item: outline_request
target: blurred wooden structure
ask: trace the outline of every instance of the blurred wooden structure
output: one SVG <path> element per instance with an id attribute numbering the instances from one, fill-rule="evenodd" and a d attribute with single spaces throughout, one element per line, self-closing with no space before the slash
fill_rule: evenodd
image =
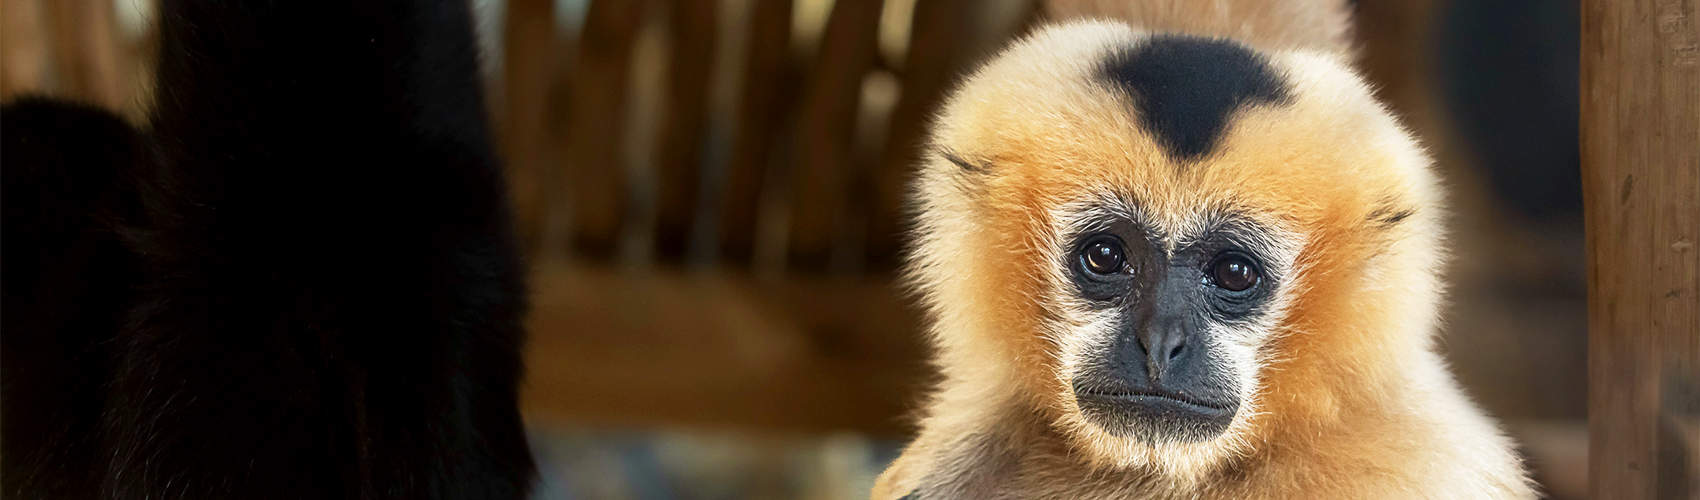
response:
<path id="1" fill-rule="evenodd" d="M 536 423 L 722 426 L 813 431 L 845 429 L 896 436 L 905 430 L 904 416 L 928 378 L 917 317 L 893 279 L 900 246 L 903 185 L 932 108 L 957 74 L 1025 27 L 1034 15 L 1030 0 L 570 0 L 474 0 L 488 50 L 488 96 L 499 147 L 507 161 L 518 222 L 532 260 L 534 299 L 524 412 Z M 77 99 L 123 111 L 138 122 L 145 116 L 150 41 L 144 28 L 154 0 L 0 0 L 4 42 L 0 99 L 33 92 Z"/>
<path id="2" fill-rule="evenodd" d="M 1700 101 L 1700 11 L 1690 2 L 1584 0 L 1582 20 L 1582 159 L 1589 258 L 1591 486 L 1594 499 L 1700 499 L 1700 248 Z"/>
<path id="3" fill-rule="evenodd" d="M 848 429 L 894 435 L 927 379 L 917 317 L 892 280 L 900 244 L 902 188 L 927 118 L 951 79 L 976 58 L 994 49 L 1031 19 L 1026 1 L 907 0 L 840 2 L 810 0 L 508 0 L 501 94 L 492 97 L 522 226 L 536 266 L 526 412 L 535 421 L 614 424 L 751 426 L 798 430 Z"/>
<path id="4" fill-rule="evenodd" d="M 144 0 L 128 1 L 100 0 L 0 0 L 0 82 L 0 97 L 8 98 L 23 93 L 43 93 L 73 99 L 114 109 L 138 121 L 143 116 L 150 61 L 144 55 L 151 51 Z"/>

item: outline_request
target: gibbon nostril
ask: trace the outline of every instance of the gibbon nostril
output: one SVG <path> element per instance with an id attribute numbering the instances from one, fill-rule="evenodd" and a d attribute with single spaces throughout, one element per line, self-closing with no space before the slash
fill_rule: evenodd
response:
<path id="1" fill-rule="evenodd" d="M 1175 364 L 1180 362 L 1179 358 L 1185 353 L 1187 341 L 1187 334 L 1182 328 L 1153 330 L 1150 335 L 1142 339 L 1143 355 L 1145 360 L 1147 374 L 1152 383 L 1167 378 L 1169 372 L 1176 368 Z"/>

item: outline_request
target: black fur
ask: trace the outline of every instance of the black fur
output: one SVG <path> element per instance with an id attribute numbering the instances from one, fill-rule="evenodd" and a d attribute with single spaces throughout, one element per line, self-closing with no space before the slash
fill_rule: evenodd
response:
<path id="1" fill-rule="evenodd" d="M 516 406 L 525 290 L 498 163 L 489 144 L 467 6 L 453 1 L 166 1 L 162 5 L 157 102 L 147 131 L 136 131 L 104 112 L 41 101 L 10 104 L 3 113 L 3 333 L 4 377 L 0 477 L 7 498 L 523 498 L 534 471 Z"/>
<path id="2" fill-rule="evenodd" d="M 1262 56 L 1237 43 L 1225 40 L 1173 35 L 1157 35 L 1138 44 L 1116 52 L 1107 61 L 1101 77 L 1127 93 L 1134 102 L 1142 125 L 1175 160 L 1185 162 L 1199 159 L 1213 151 L 1234 112 L 1247 105 L 1280 103 L 1288 94 L 1285 84 Z"/>
<path id="3" fill-rule="evenodd" d="M 1415 214 L 1414 209 L 1396 209 L 1385 206 L 1374 210 L 1367 216 L 1368 220 L 1374 223 L 1382 229 L 1390 229 L 1397 226 L 1404 221 Z"/>
<path id="4" fill-rule="evenodd" d="M 977 174 L 988 172 L 991 168 L 982 161 L 978 162 L 972 162 L 952 151 L 946 150 L 941 152 L 941 156 L 955 165 L 964 171 Z"/>
<path id="5" fill-rule="evenodd" d="M 69 498 L 94 496 L 87 486 L 95 461 L 106 454 L 96 438 L 113 365 L 111 342 L 123 324 L 122 312 L 136 299 L 141 258 L 126 249 L 107 221 L 136 211 L 134 193 L 120 180 L 129 174 L 138 154 L 137 134 L 123 121 L 103 111 L 36 100 L 24 100 L 0 109 L 0 260 L 0 414 L 0 484 L 7 498 Z M 81 489 L 87 494 L 62 494 Z"/>

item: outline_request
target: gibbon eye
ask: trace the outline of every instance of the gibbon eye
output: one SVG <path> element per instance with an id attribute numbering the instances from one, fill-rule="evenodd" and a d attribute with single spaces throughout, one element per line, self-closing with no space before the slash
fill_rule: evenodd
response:
<path id="1" fill-rule="evenodd" d="M 1089 271 L 1096 274 L 1104 275 L 1113 274 L 1121 271 L 1125 262 L 1124 250 L 1117 240 L 1110 238 L 1099 238 L 1089 243 L 1083 248 L 1081 256 L 1082 265 Z"/>
<path id="2" fill-rule="evenodd" d="M 1215 260 L 1209 270 L 1209 277 L 1215 286 L 1231 291 L 1244 291 L 1256 285 L 1259 280 L 1259 273 L 1255 264 L 1247 257 L 1235 254 L 1229 254 Z"/>

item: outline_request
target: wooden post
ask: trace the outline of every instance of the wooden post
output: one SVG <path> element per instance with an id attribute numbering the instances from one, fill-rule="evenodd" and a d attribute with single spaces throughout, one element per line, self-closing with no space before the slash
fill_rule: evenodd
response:
<path id="1" fill-rule="evenodd" d="M 678 257 L 684 254 L 692 229 L 701 179 L 703 136 L 707 118 L 710 83 L 715 60 L 720 3 L 715 0 L 673 0 L 669 5 L 670 52 L 669 57 L 667 114 L 661 141 L 658 165 L 657 219 L 655 233 L 660 253 L 668 257 Z"/>
<path id="2" fill-rule="evenodd" d="M 852 2 L 835 2 L 822 36 L 798 104 L 790 187 L 790 252 L 799 258 L 793 260 L 802 267 L 822 270 L 842 228 L 839 216 L 844 209 L 849 186 L 853 136 L 863 78 L 878 60 L 877 38 L 883 0 L 865 0 Z"/>
<path id="3" fill-rule="evenodd" d="M 1595 499 L 1700 499 L 1700 248 L 1700 98 L 1700 3 L 1675 0 L 1586 0 L 1582 1 L 1581 105 L 1581 148 L 1589 269 L 1589 380 L 1591 491 Z"/>
<path id="4" fill-rule="evenodd" d="M 621 229 L 627 190 L 622 178 L 620 149 L 626 124 L 627 81 L 635 37 L 645 19 L 647 2 L 643 0 L 594 0 L 589 4 L 580 38 L 570 102 L 565 151 L 572 188 L 570 205 L 548 200 L 544 215 L 545 224 L 541 245 L 544 253 L 566 252 L 560 248 L 568 240 L 575 251 L 593 257 L 612 256 Z"/>
<path id="5" fill-rule="evenodd" d="M 985 7 L 985 3 L 962 0 L 918 0 L 913 8 L 912 33 L 904 64 L 901 98 L 891 116 L 885 147 L 879 162 L 869 176 L 873 185 L 873 210 L 869 223 L 869 252 L 875 260 L 885 262 L 895 261 L 902 239 L 903 198 L 907 183 L 918 162 L 930 116 L 934 113 L 948 86 L 970 62 L 964 55 L 970 21 Z"/>
<path id="6" fill-rule="evenodd" d="M 123 83 L 127 83 L 121 75 L 120 52 L 114 6 L 110 0 L 66 0 L 49 3 L 54 29 L 54 45 L 59 95 L 65 97 L 101 105 L 109 109 L 119 109 L 124 95 Z"/>
<path id="7" fill-rule="evenodd" d="M 42 1 L 37 0 L 0 0 L 0 49 L 0 100 L 10 100 L 24 92 L 42 92 L 48 68 L 50 48 L 47 43 Z"/>
<path id="8" fill-rule="evenodd" d="M 764 189 L 774 189 L 765 182 L 777 151 L 783 151 L 788 134 L 782 127 L 795 98 L 798 79 L 790 63 L 791 28 L 793 5 L 792 0 L 754 0 L 750 17 L 737 115 L 721 204 L 719 241 L 722 253 L 739 262 L 751 263 L 753 259 L 761 199 Z"/>
<path id="9" fill-rule="evenodd" d="M 550 85 L 554 78 L 556 56 L 553 52 L 556 42 L 554 3 L 550 0 L 512 0 L 507 3 L 504 34 L 504 60 L 503 97 L 505 101 L 501 125 L 501 145 L 506 156 L 508 180 L 513 196 L 520 232 L 533 251 L 542 227 L 543 201 L 547 189 L 561 189 L 560 185 L 546 183 L 541 179 L 559 177 L 544 173 L 542 156 L 546 141 L 559 139 L 547 136 Z"/>

